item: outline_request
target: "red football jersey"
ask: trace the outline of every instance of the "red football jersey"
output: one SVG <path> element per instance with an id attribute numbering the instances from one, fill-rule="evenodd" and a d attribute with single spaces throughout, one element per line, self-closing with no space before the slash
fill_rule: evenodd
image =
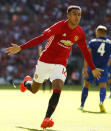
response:
<path id="1" fill-rule="evenodd" d="M 48 39 L 48 41 L 45 47 L 45 51 L 44 49 L 39 59 L 41 61 L 47 63 L 57 64 L 61 64 L 65 66 L 66 66 L 67 62 L 67 58 L 68 58 L 73 44 L 76 43 L 77 43 L 81 50 L 89 66 L 92 70 L 96 68 L 95 67 L 92 61 L 91 56 L 87 48 L 86 39 L 85 41 L 85 36 L 84 32 L 80 26 L 78 24 L 74 29 L 70 29 L 68 25 L 68 20 L 64 20 L 55 24 L 49 28 L 44 31 L 42 35 L 33 39 L 29 41 L 25 44 L 21 45 L 21 49 L 23 49 L 27 48 L 32 47 L 39 44 L 45 40 Z"/>

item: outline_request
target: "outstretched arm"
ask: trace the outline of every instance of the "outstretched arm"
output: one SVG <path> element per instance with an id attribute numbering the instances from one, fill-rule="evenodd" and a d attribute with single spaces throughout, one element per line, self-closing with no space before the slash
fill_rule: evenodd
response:
<path id="1" fill-rule="evenodd" d="M 11 47 L 5 49 L 5 53 L 7 53 L 9 55 L 15 54 L 21 51 L 21 47 L 16 44 L 11 43 Z"/>
<path id="2" fill-rule="evenodd" d="M 33 47 L 38 45 L 50 37 L 46 34 L 41 34 L 40 36 L 36 37 L 29 41 L 24 44 L 23 44 L 20 46 L 22 50 L 28 48 Z"/>
<path id="3" fill-rule="evenodd" d="M 60 32 L 61 28 L 62 25 L 64 21 L 59 21 L 61 22 L 56 23 L 49 28 L 44 31 L 43 34 L 39 35 L 41 36 L 36 37 L 33 39 L 27 42 L 26 43 L 19 46 L 16 44 L 11 44 L 12 46 L 8 48 L 7 47 L 5 52 L 9 55 L 14 54 L 15 54 L 19 52 L 24 49 L 28 48 L 33 47 L 40 44 L 41 43 L 45 40 L 49 38 L 51 36 L 56 34 Z"/>
<path id="4" fill-rule="evenodd" d="M 11 47 L 7 48 L 6 48 L 5 52 L 9 55 L 15 54 L 19 52 L 24 49 L 36 46 L 37 45 L 38 45 L 48 38 L 49 37 L 45 34 L 43 34 L 39 36 L 34 38 L 34 39 L 31 40 L 27 42 L 26 43 L 19 46 L 16 44 L 11 44 Z"/>

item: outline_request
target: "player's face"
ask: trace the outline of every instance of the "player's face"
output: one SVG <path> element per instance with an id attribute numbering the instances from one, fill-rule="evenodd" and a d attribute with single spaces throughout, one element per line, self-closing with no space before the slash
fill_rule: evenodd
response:
<path id="1" fill-rule="evenodd" d="M 67 16 L 69 20 L 73 25 L 77 25 L 80 21 L 81 17 L 81 11 L 77 9 L 72 9 L 68 14 Z"/>
<path id="2" fill-rule="evenodd" d="M 102 32 L 98 30 L 97 29 L 95 35 L 96 33 L 96 37 L 106 37 L 106 33 Z"/>

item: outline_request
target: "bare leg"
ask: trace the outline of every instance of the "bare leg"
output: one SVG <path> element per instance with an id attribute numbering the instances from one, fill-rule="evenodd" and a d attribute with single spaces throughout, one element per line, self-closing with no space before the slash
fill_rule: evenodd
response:
<path id="1" fill-rule="evenodd" d="M 34 94 L 39 90 L 42 84 L 42 83 L 35 82 L 33 79 L 33 82 L 29 81 L 26 81 L 25 85 L 27 88 L 29 90 Z"/>

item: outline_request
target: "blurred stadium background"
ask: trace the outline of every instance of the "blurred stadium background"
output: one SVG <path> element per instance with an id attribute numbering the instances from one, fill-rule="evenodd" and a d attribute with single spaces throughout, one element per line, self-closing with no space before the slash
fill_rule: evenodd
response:
<path id="1" fill-rule="evenodd" d="M 91 38 L 94 38 L 95 34 L 95 29 L 98 24 L 102 24 L 107 26 L 108 30 L 108 36 L 111 37 L 111 0 L 70 0 L 35 0 L 0 0 L 0 84 L 8 84 L 14 81 L 15 83 L 19 83 L 27 74 L 31 75 L 33 77 L 36 62 L 39 56 L 38 54 L 39 54 L 38 50 L 39 46 L 25 50 L 16 55 L 8 56 L 8 55 L 4 53 L 5 48 L 9 47 L 11 42 L 12 43 L 22 44 L 31 39 L 39 35 L 42 31 L 50 26 L 56 22 L 63 19 L 66 19 L 66 12 L 67 6 L 72 5 L 77 5 L 81 6 L 82 10 L 82 17 L 80 25 L 82 26 L 86 34 L 87 43 Z M 81 84 L 82 80 L 82 76 L 81 74 L 83 66 L 83 58 L 81 54 L 80 49 L 75 45 L 72 49 L 69 60 L 69 62 L 67 68 L 68 72 L 68 76 L 65 84 L 70 85 L 77 84 Z M 42 43 L 43 49 L 46 42 Z"/>
<path id="2" fill-rule="evenodd" d="M 9 84 L 13 82 L 19 84 L 27 74 L 33 76 L 34 71 L 37 60 L 39 57 L 39 46 L 25 50 L 21 52 L 16 55 L 9 56 L 3 52 L 6 50 L 4 49 L 10 46 L 10 43 L 22 44 L 31 39 L 39 35 L 42 31 L 50 26 L 59 20 L 66 19 L 66 12 L 67 6 L 75 4 L 81 6 L 82 10 L 82 18 L 80 24 L 83 28 L 86 34 L 87 43 L 91 39 L 95 37 L 95 28 L 100 24 L 107 26 L 108 30 L 108 37 L 111 38 L 111 0 L 0 0 L 0 89 L 4 90 L 0 90 L 0 104 L 1 102 L 0 111 L 0 131 L 41 131 L 40 126 L 45 114 L 47 104 L 50 97 L 51 93 L 48 92 L 43 94 L 42 90 L 37 95 L 33 95 L 29 92 L 24 93 L 20 93 L 20 91 L 16 90 Z M 95 87 L 90 89 L 90 94 L 88 97 L 87 103 L 85 107 L 86 111 L 84 113 L 76 109 L 80 106 L 81 87 L 82 80 L 83 57 L 77 45 L 74 45 L 71 52 L 67 68 L 68 76 L 65 84 L 66 84 L 61 96 L 60 103 L 54 115 L 55 126 L 51 129 L 46 130 L 49 131 L 75 131 L 111 131 L 111 104 L 109 104 L 110 99 L 106 99 L 105 104 L 107 108 L 107 113 L 103 114 L 99 113 L 99 88 Z M 42 45 L 43 49 L 44 48 L 46 41 Z M 17 89 L 19 88 L 17 85 Z"/>

